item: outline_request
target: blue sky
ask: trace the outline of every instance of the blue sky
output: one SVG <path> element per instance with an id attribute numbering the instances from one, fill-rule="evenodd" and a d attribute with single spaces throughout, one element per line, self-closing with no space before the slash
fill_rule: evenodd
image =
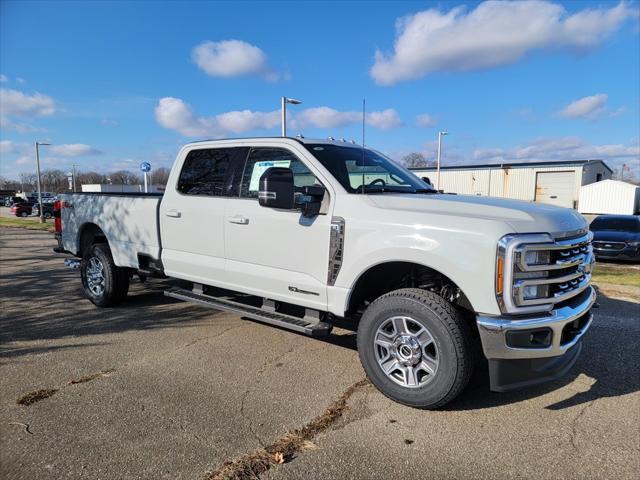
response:
<path id="1" fill-rule="evenodd" d="M 637 2 L 327 2 L 40 2 L 0 1 L 0 104 L 1 176 L 12 178 L 34 169 L 33 141 L 49 141 L 55 145 L 42 150 L 44 167 L 67 169 L 74 163 L 82 170 L 136 169 L 140 161 L 150 161 L 153 167 L 170 166 L 179 145 L 197 139 L 279 134 L 279 103 L 281 94 L 301 99 L 304 104 L 290 107 L 290 134 L 302 133 L 308 137 L 342 137 L 360 139 L 359 112 L 363 96 L 367 102 L 367 143 L 397 158 L 415 150 L 432 159 L 438 130 L 447 130 L 444 164 L 602 158 L 615 168 L 625 162 L 637 170 L 640 160 L 640 25 Z"/>

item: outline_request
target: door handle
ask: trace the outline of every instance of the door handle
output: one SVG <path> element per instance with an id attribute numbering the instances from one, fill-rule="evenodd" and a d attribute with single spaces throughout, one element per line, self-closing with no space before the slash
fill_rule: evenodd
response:
<path id="1" fill-rule="evenodd" d="M 228 222 L 238 224 L 245 225 L 249 224 L 249 219 L 245 217 L 239 216 L 234 216 L 232 217 L 227 217 Z"/>
<path id="2" fill-rule="evenodd" d="M 169 217 L 180 218 L 181 216 L 181 212 L 177 210 L 173 209 L 165 211 L 165 215 Z"/>

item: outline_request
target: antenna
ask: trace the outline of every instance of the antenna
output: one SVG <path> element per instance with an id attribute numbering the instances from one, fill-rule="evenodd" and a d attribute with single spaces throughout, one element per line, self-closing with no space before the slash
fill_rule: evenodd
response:
<path id="1" fill-rule="evenodd" d="M 362 163 L 361 168 L 362 174 L 361 193 L 364 193 L 365 175 L 365 142 L 366 120 L 366 100 L 367 99 L 363 98 L 362 103 L 362 159 Z"/>

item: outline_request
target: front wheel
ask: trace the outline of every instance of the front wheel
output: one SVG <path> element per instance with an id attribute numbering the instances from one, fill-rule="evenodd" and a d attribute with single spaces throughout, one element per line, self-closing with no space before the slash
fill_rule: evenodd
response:
<path id="1" fill-rule="evenodd" d="M 21 217 L 27 217 L 28 215 L 29 214 L 25 211 L 22 211 L 20 214 Z"/>
<path id="2" fill-rule="evenodd" d="M 393 400 L 412 407 L 430 409 L 441 407 L 455 398 L 466 386 L 473 371 L 473 352 L 470 328 L 453 306 L 434 293 L 418 289 L 400 289 L 381 296 L 368 307 L 359 323 L 357 339 L 359 355 L 364 369 L 371 382 L 384 394 Z"/>
<path id="3" fill-rule="evenodd" d="M 122 302 L 128 293 L 129 285 L 129 274 L 127 269 L 116 266 L 113 260 L 109 247 L 105 244 L 94 244 L 83 257 L 80 264 L 81 278 L 85 294 L 89 300 L 97 306 L 104 307 L 114 306 Z"/>

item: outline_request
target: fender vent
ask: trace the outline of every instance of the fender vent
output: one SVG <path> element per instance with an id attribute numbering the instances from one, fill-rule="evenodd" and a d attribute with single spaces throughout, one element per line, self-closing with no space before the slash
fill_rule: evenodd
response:
<path id="1" fill-rule="evenodd" d="M 330 235 L 330 246 L 328 272 L 328 285 L 333 286 L 338 276 L 343 260 L 345 225 L 345 220 L 341 217 L 332 217 Z"/>

